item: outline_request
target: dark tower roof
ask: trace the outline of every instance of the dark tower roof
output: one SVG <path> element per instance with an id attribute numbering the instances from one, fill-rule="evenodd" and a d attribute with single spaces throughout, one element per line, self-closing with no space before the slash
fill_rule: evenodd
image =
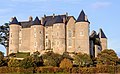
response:
<path id="1" fill-rule="evenodd" d="M 85 21 L 85 14 L 83 10 L 82 10 L 77 20 L 77 22 L 81 22 Z"/>
<path id="2" fill-rule="evenodd" d="M 41 22 L 38 17 L 36 17 L 32 24 L 33 25 L 40 25 L 41 23 Z"/>
<path id="3" fill-rule="evenodd" d="M 16 17 L 14 17 L 10 23 L 11 24 L 18 24 L 19 26 L 19 23 Z"/>
<path id="4" fill-rule="evenodd" d="M 86 16 L 83 10 L 80 12 L 80 14 L 77 19 L 76 22 L 86 22 L 90 23 L 88 19 L 85 19 Z"/>
<path id="5" fill-rule="evenodd" d="M 102 38 L 107 38 L 104 33 L 102 29 L 100 27 L 99 37 Z"/>

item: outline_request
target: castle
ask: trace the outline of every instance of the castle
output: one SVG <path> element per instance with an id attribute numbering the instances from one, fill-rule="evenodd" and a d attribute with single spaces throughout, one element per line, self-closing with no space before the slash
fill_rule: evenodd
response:
<path id="1" fill-rule="evenodd" d="M 17 18 L 16 17 L 12 18 L 9 26 L 10 28 L 10 30 L 9 35 L 10 33 L 9 40 L 9 49 L 8 54 L 20 52 L 30 52 L 32 55 L 32 53 L 37 51 L 41 53 L 43 52 L 52 51 L 55 53 L 62 54 L 65 52 L 72 53 L 77 53 L 81 52 L 82 53 L 86 53 L 96 57 L 99 52 L 105 49 L 107 49 L 107 38 L 104 33 L 102 29 L 100 29 L 100 31 L 97 35 L 96 31 L 92 31 L 91 35 L 89 30 L 90 26 L 90 23 L 88 19 L 83 10 L 82 10 L 79 15 L 77 19 L 77 20 L 73 17 L 75 16 L 68 16 L 68 13 L 67 13 L 63 15 L 57 15 L 53 14 L 52 16 L 48 16 L 44 15 L 44 17 L 42 17 L 40 21 L 38 17 L 37 17 L 33 20 L 32 16 L 31 18 L 30 16 L 28 21 L 26 21 L 18 22 Z"/>

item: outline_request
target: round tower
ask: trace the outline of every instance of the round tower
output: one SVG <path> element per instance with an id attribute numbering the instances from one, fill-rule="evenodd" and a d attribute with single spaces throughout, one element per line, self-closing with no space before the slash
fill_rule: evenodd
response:
<path id="1" fill-rule="evenodd" d="M 99 32 L 99 36 L 101 44 L 102 51 L 105 49 L 107 49 L 107 38 L 102 29 L 100 28 Z"/>
<path id="2" fill-rule="evenodd" d="M 62 19 L 59 15 L 54 18 L 55 22 L 55 24 L 53 24 L 53 43 L 52 41 L 53 51 L 54 53 L 63 54 L 65 51 L 65 24 L 64 24 Z"/>
<path id="3" fill-rule="evenodd" d="M 15 16 L 13 19 L 12 17 L 12 19 L 9 26 L 10 28 L 9 35 L 10 33 L 9 40 L 9 54 L 13 53 L 17 53 L 19 50 L 19 33 L 20 25 L 17 19 L 16 18 Z"/>
<path id="4" fill-rule="evenodd" d="M 34 52 L 39 51 L 39 52 L 43 50 L 44 48 L 44 43 L 43 45 L 44 41 L 43 37 L 44 31 L 43 33 L 44 29 L 43 25 L 41 25 L 41 22 L 38 17 L 36 17 L 32 24 L 31 29 L 31 44 L 30 51 L 31 49 L 31 54 Z"/>
<path id="5" fill-rule="evenodd" d="M 79 52 L 83 53 L 90 54 L 89 41 L 89 26 L 90 22 L 88 21 L 87 17 L 84 12 L 83 10 L 82 10 L 77 20 L 76 19 L 75 30 L 75 52 L 78 53 Z"/>

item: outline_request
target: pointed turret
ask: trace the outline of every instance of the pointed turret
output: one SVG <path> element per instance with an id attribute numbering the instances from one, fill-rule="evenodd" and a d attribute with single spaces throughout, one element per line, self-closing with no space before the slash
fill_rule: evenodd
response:
<path id="1" fill-rule="evenodd" d="M 87 17 L 84 12 L 83 9 L 77 19 L 77 22 L 89 22 L 90 23 L 87 18 Z"/>
<path id="2" fill-rule="evenodd" d="M 99 37 L 100 38 L 107 38 L 104 33 L 102 29 L 100 27 L 99 35 L 98 33 Z"/>
<path id="3" fill-rule="evenodd" d="M 10 23 L 10 25 L 13 24 L 19 24 L 19 23 L 16 17 L 14 17 Z"/>
<path id="4" fill-rule="evenodd" d="M 32 24 L 35 25 L 40 25 L 41 23 L 41 22 L 38 17 L 36 17 Z"/>

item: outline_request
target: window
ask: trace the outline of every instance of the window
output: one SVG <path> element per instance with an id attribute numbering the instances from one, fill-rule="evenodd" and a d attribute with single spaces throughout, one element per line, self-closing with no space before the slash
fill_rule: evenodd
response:
<path id="1" fill-rule="evenodd" d="M 34 37 L 36 37 L 36 33 L 34 33 Z"/>
<path id="2" fill-rule="evenodd" d="M 40 35 L 42 33 L 40 30 Z"/>
<path id="3" fill-rule="evenodd" d="M 12 40 L 11 39 L 10 44 L 12 44 Z"/>
<path id="4" fill-rule="evenodd" d="M 58 32 L 56 32 L 57 37 L 58 36 Z"/>
<path id="5" fill-rule="evenodd" d="M 12 38 L 12 34 L 11 32 L 11 36 Z"/>
<path id="6" fill-rule="evenodd" d="M 72 37 L 72 31 L 70 30 L 68 30 L 68 37 Z"/>
<path id="7" fill-rule="evenodd" d="M 19 44 L 23 43 L 22 42 L 22 40 L 19 40 Z"/>
<path id="8" fill-rule="evenodd" d="M 82 30 L 80 33 L 80 36 L 83 36 L 84 34 Z"/>
<path id="9" fill-rule="evenodd" d="M 48 46 L 48 42 L 46 42 L 46 48 Z"/>
<path id="10" fill-rule="evenodd" d="M 48 37 L 49 36 L 46 36 L 46 40 Z"/>
<path id="11" fill-rule="evenodd" d="M 68 46 L 72 46 L 72 40 L 70 38 L 68 41 Z"/>
<path id="12" fill-rule="evenodd" d="M 35 42 L 34 47 L 37 47 L 37 42 Z"/>

